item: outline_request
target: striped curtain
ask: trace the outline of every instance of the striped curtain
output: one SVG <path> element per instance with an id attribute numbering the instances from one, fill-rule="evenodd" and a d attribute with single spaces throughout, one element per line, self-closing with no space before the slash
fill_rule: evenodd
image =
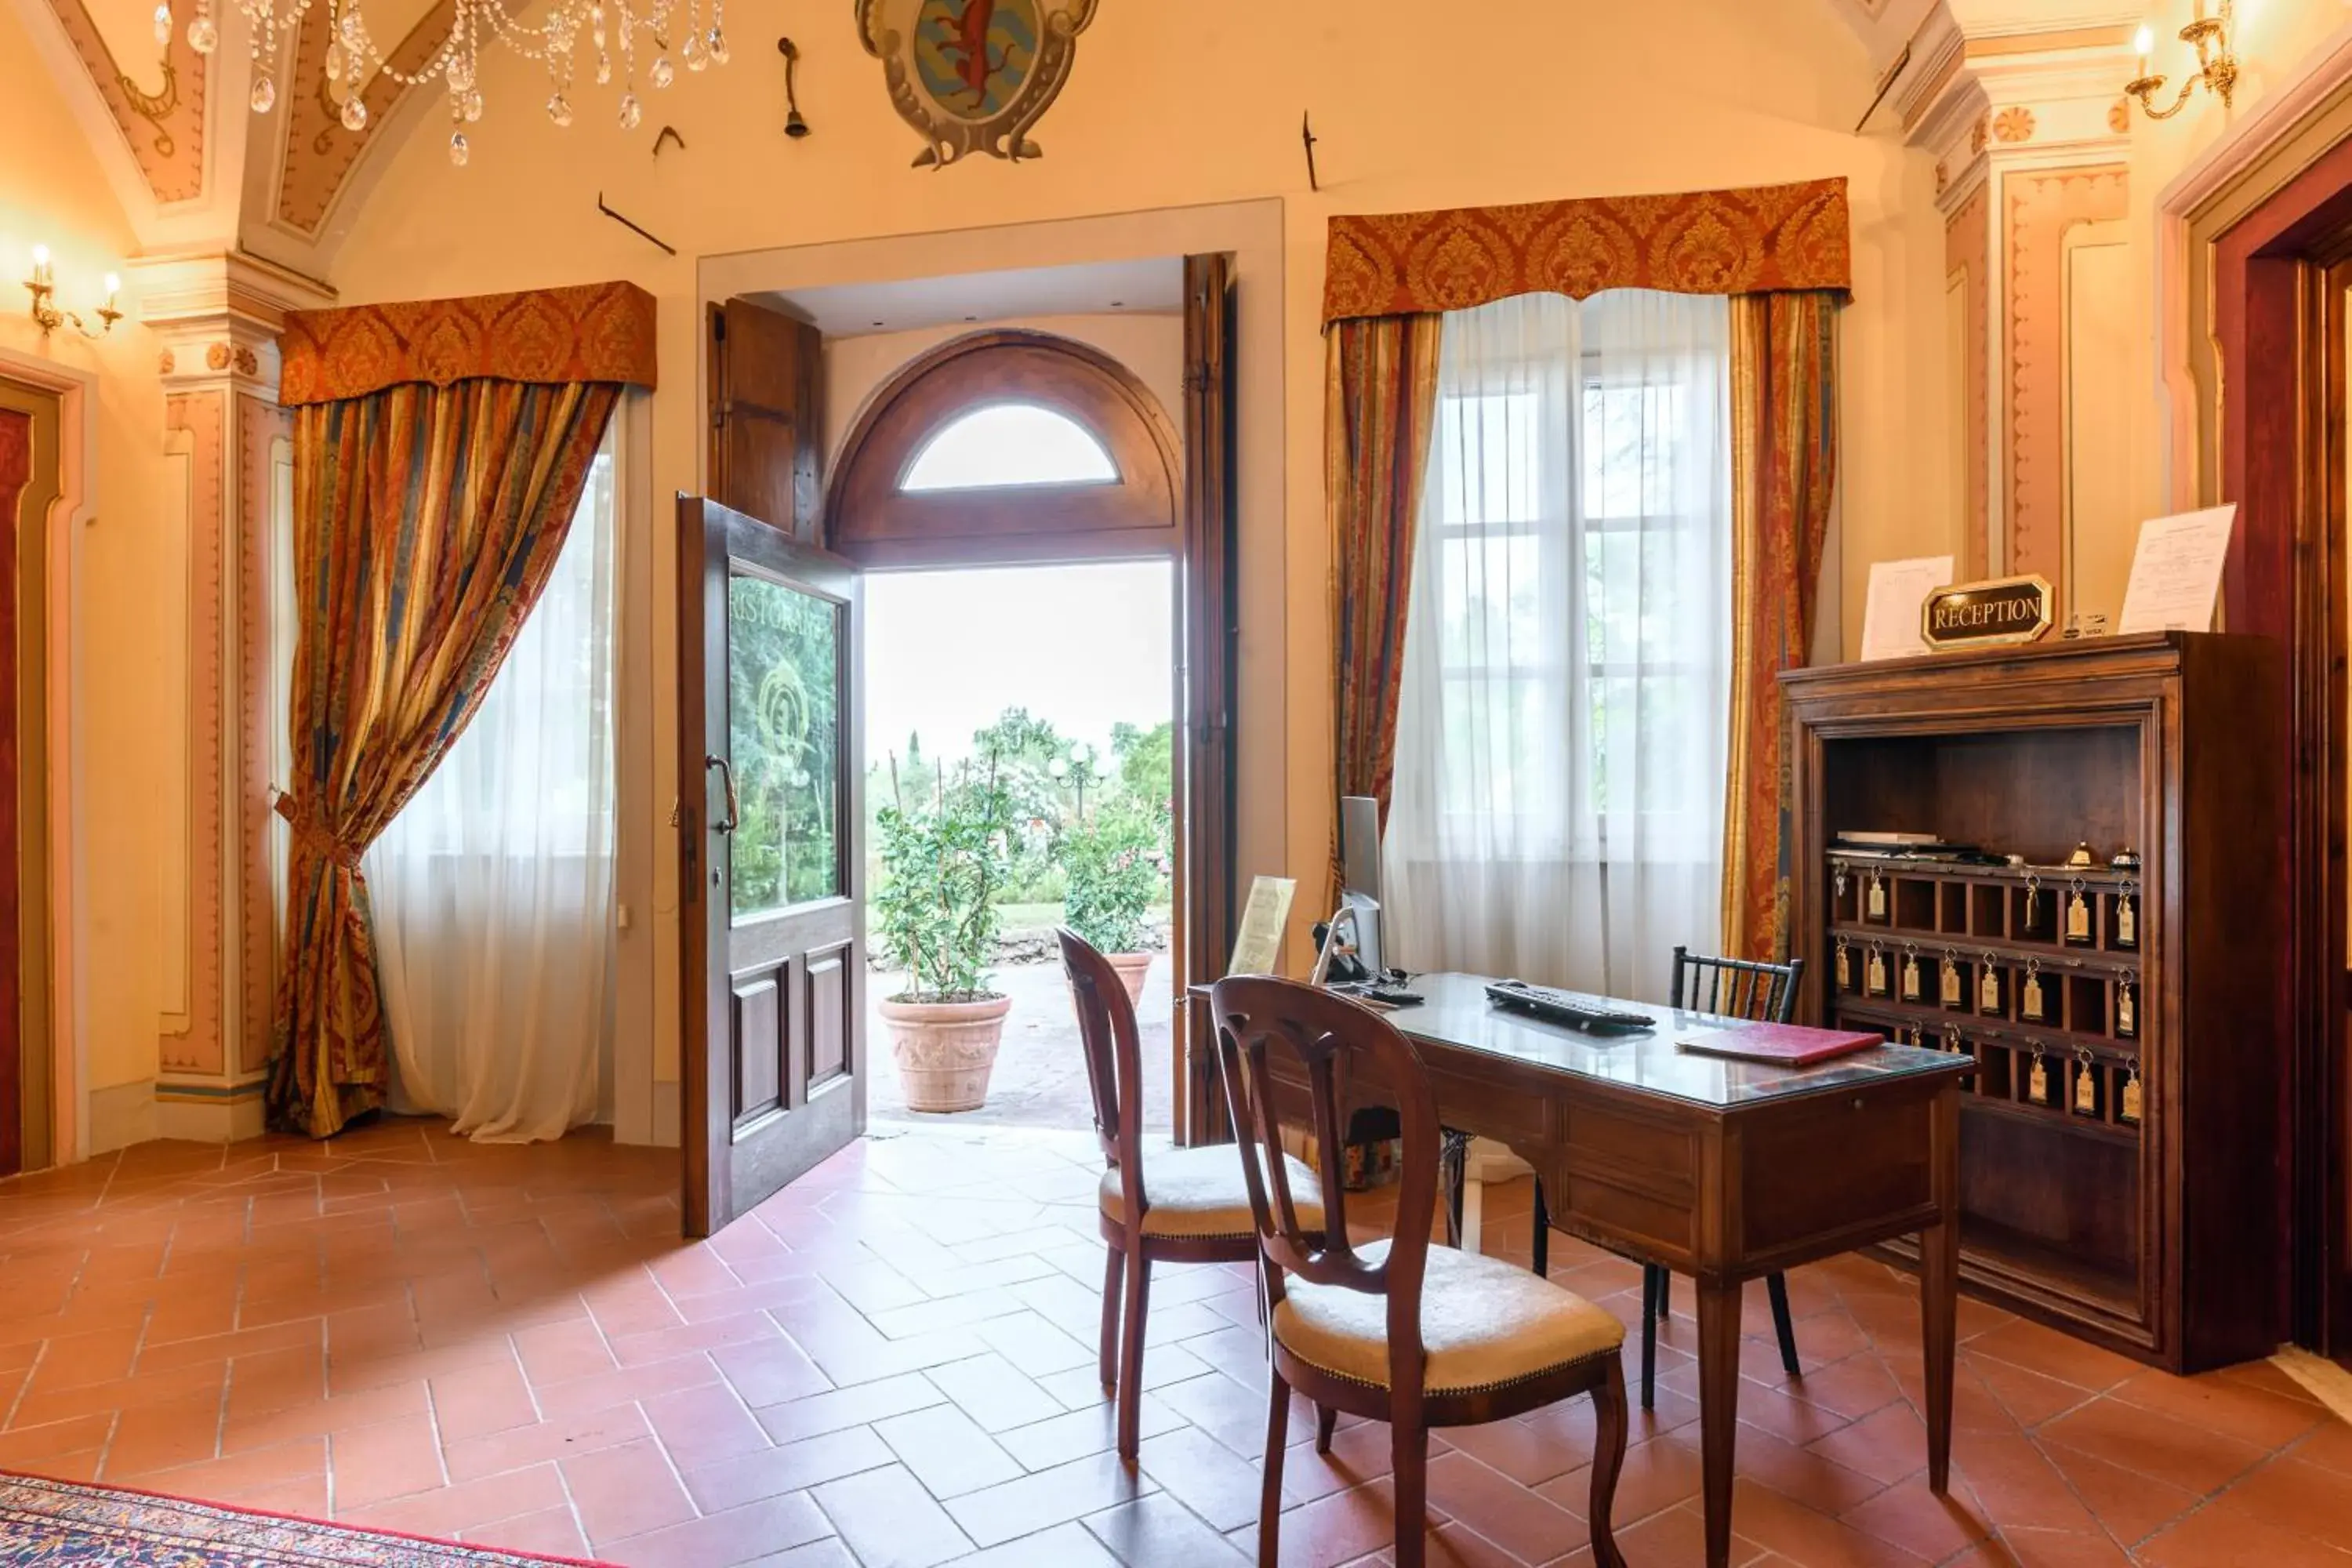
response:
<path id="1" fill-rule="evenodd" d="M 1818 582 L 1836 476 L 1837 314 L 1846 297 L 1842 290 L 1794 290 L 1737 295 L 1731 300 L 1733 578 L 1733 647 L 1721 933 L 1727 955 L 1780 961 L 1788 950 L 1792 800 L 1785 721 L 1778 674 L 1807 663 L 1815 621 Z"/>
<path id="2" fill-rule="evenodd" d="M 296 409 L 293 564 L 298 617 L 289 715 L 293 780 L 276 807 L 292 826 L 285 959 L 278 990 L 268 1108 L 273 1126 L 325 1138 L 386 1100 L 388 1061 L 369 907 L 360 858 L 430 774 L 472 716 L 552 569 L 621 388 L 615 382 L 536 384 L 470 378 L 438 386 L 410 381 Z"/>
<path id="3" fill-rule="evenodd" d="M 1435 402 L 1442 316 L 1434 312 L 1345 319 L 1327 327 L 1326 500 L 1331 563 L 1330 610 L 1334 651 L 1334 766 L 1337 794 L 1374 795 L 1384 826 L 1392 792 L 1393 763 L 1410 579 Z M 1333 904 L 1341 880 L 1335 826 L 1329 858 Z"/>

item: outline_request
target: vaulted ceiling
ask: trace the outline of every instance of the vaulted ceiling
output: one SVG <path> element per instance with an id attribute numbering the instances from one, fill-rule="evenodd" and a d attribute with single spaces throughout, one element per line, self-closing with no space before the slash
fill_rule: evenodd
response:
<path id="1" fill-rule="evenodd" d="M 381 72 L 362 88 L 367 128 L 354 133 L 341 122 L 341 85 L 328 79 L 329 6 L 315 3 L 303 11 L 292 38 L 280 40 L 272 112 L 256 115 L 247 108 L 257 73 L 242 25 L 227 0 L 215 5 L 223 39 L 211 56 L 199 56 L 185 40 L 193 0 L 177 0 L 170 41 L 158 45 L 152 0 L 14 0 L 55 79 L 70 96 L 143 247 L 154 249 L 226 244 L 322 279 L 385 150 L 436 104 L 432 88 L 404 86 Z M 2037 32 L 2111 23 L 2132 15 L 2113 0 L 1822 0 L 1863 38 L 1874 73 L 1918 72 L 1931 62 L 1906 58 L 1906 48 L 1923 37 Z M 371 0 L 370 20 L 379 37 L 402 39 L 390 54 L 393 67 L 412 71 L 436 52 L 454 16 L 454 0 Z"/>
<path id="2" fill-rule="evenodd" d="M 366 182 L 372 148 L 394 142 L 432 94 L 379 73 L 361 89 L 369 128 L 354 133 L 341 123 L 341 85 L 328 80 L 329 7 L 313 4 L 280 46 L 270 113 L 250 111 L 257 67 L 227 0 L 215 6 L 223 40 L 208 58 L 187 42 L 190 0 L 176 0 L 169 42 L 157 41 L 153 0 L 16 0 L 26 25 L 86 127 L 142 244 L 151 249 L 229 244 L 321 278 Z M 411 71 L 429 58 L 448 33 L 453 0 L 375 0 L 369 16 L 380 37 L 399 37 L 389 64 Z"/>

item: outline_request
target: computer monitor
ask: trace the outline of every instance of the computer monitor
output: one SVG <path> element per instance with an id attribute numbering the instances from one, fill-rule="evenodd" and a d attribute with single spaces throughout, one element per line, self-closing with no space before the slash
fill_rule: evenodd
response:
<path id="1" fill-rule="evenodd" d="M 1339 799 L 1339 845 L 1342 877 L 1342 907 L 1356 910 L 1358 957 L 1376 976 L 1386 971 L 1381 901 L 1383 894 L 1378 801 L 1372 796 L 1349 795 Z"/>

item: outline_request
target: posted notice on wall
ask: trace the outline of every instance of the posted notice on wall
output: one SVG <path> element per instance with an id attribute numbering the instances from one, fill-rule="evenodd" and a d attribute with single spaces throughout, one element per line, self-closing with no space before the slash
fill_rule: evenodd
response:
<path id="1" fill-rule="evenodd" d="M 2141 528 L 2116 630 L 2120 634 L 2169 630 L 2209 631 L 2211 626 L 2219 584 L 2237 509 L 2233 504 L 2147 521 Z"/>
<path id="2" fill-rule="evenodd" d="M 1255 879 L 1242 915 L 1227 973 L 1231 974 L 1275 974 L 1297 885 L 1294 879 L 1258 876 Z"/>
<path id="3" fill-rule="evenodd" d="M 1874 563 L 1870 568 L 1861 654 L 1864 660 L 1907 657 L 1933 651 L 1922 637 L 1922 608 L 1930 593 L 1952 582 L 1953 556 L 1948 555 Z"/>

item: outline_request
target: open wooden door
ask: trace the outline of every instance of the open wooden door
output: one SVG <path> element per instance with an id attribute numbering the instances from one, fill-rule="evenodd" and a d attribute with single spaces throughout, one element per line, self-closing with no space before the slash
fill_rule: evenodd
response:
<path id="1" fill-rule="evenodd" d="M 1232 1135 L 1214 1068 L 1215 1046 L 1205 1007 L 1193 1006 L 1187 987 L 1223 977 L 1234 939 L 1236 901 L 1234 723 L 1239 627 L 1236 593 L 1234 420 L 1235 325 L 1231 256 L 1220 253 L 1185 258 L 1184 544 L 1178 573 L 1180 746 L 1175 763 L 1182 837 L 1176 960 L 1177 1026 L 1171 1032 L 1176 1079 L 1175 1121 L 1178 1141 L 1187 1145 L 1224 1141 Z"/>
<path id="2" fill-rule="evenodd" d="M 681 965 L 686 1233 L 709 1236 L 858 1136 L 866 1124 L 865 960 L 859 576 L 848 563 L 712 500 L 679 498 Z"/>
<path id="3" fill-rule="evenodd" d="M 709 406 L 711 423 L 707 479 L 710 500 L 772 522 L 804 543 L 821 543 L 820 447 L 822 440 L 822 337 L 815 327 L 745 299 L 736 298 L 709 306 Z"/>

